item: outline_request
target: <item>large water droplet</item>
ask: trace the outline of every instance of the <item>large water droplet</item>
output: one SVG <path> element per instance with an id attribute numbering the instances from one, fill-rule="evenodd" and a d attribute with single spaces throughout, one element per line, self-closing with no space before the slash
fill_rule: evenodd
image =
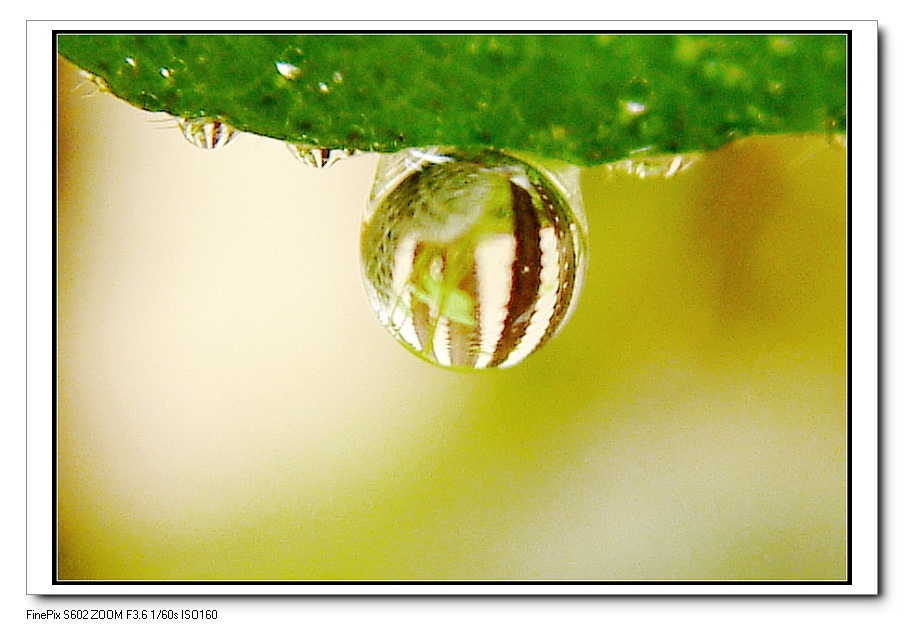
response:
<path id="1" fill-rule="evenodd" d="M 207 118 L 196 118 L 188 119 L 179 117 L 177 122 L 185 138 L 196 147 L 203 149 L 218 149 L 223 147 L 235 136 L 236 132 L 231 126 L 222 122 Z"/>
<path id="2" fill-rule="evenodd" d="M 587 231 L 580 193 L 578 169 L 572 166 L 554 172 L 540 169 L 506 154 L 488 151 L 472 153 L 452 150 L 408 150 L 381 158 L 362 228 L 361 249 L 364 283 L 379 319 L 396 339 L 427 360 L 445 366 L 461 368 L 509 367 L 518 363 L 558 333 L 576 306 L 587 263 Z"/>

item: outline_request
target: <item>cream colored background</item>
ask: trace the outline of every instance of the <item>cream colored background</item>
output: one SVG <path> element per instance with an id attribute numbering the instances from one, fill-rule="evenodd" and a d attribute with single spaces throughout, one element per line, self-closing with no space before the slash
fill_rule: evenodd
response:
<path id="1" fill-rule="evenodd" d="M 591 227 L 591 264 L 584 296 L 571 324 L 548 347 L 509 371 L 463 374 L 432 367 L 402 349 L 384 332 L 366 303 L 357 261 L 358 224 L 376 161 L 371 157 L 352 158 L 322 172 L 305 168 L 280 143 L 243 134 L 222 150 L 206 152 L 188 145 L 168 117 L 138 111 L 83 84 L 65 62 L 60 65 L 57 299 L 59 577 L 98 579 L 830 579 L 846 576 L 846 272 L 845 148 L 823 137 L 758 139 L 730 146 L 667 182 L 605 176 L 604 168 L 584 172 L 584 196 Z"/>

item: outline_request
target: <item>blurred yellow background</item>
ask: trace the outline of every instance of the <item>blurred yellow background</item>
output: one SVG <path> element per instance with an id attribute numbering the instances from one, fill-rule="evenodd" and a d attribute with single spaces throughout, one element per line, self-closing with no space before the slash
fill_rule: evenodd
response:
<path id="1" fill-rule="evenodd" d="M 243 134 L 217 152 L 200 150 L 187 143 L 170 117 L 137 110 L 81 81 L 72 65 L 59 63 L 59 160 L 57 237 L 58 573 L 61 580 L 365 579 L 788 580 L 845 579 L 847 567 L 846 154 L 844 146 L 821 135 L 748 139 L 711 154 L 669 180 L 609 175 L 604 167 L 583 172 L 584 200 L 591 228 L 590 267 L 582 299 L 571 322 L 554 341 L 511 370 L 461 373 L 430 366 L 402 348 L 380 326 L 365 297 L 358 260 L 359 223 L 376 165 L 374 156 L 353 157 L 321 172 L 300 164 L 280 142 Z"/>

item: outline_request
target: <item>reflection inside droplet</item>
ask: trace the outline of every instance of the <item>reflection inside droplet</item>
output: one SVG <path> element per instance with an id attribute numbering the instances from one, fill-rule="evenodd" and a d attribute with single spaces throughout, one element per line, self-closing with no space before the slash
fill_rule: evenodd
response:
<path id="1" fill-rule="evenodd" d="M 511 156 L 493 151 L 469 152 L 435 149 L 408 150 L 381 158 L 362 230 L 362 269 L 371 303 L 385 327 L 402 343 L 426 359 L 444 366 L 464 368 L 512 367 L 551 339 L 563 326 L 576 306 L 587 262 L 587 237 L 576 167 L 555 172 L 543 171 Z"/>

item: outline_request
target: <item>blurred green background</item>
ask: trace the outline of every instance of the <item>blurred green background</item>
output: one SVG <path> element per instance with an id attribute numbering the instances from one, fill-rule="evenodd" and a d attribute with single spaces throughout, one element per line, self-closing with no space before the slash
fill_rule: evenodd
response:
<path id="1" fill-rule="evenodd" d="M 194 149 L 166 116 L 139 111 L 81 81 L 73 66 L 59 62 L 57 281 L 58 574 L 60 579 L 283 580 L 375 579 L 780 580 L 845 579 L 847 567 L 846 148 L 826 135 L 751 138 L 712 153 L 671 179 L 641 179 L 594 168 L 583 171 L 584 200 L 591 228 L 591 261 L 584 293 L 572 321 L 556 339 L 512 370 L 459 373 L 427 365 L 398 345 L 373 316 L 364 293 L 358 259 L 359 225 L 377 158 L 356 156 L 320 172 L 301 165 L 280 142 L 243 134 L 218 152 Z"/>

